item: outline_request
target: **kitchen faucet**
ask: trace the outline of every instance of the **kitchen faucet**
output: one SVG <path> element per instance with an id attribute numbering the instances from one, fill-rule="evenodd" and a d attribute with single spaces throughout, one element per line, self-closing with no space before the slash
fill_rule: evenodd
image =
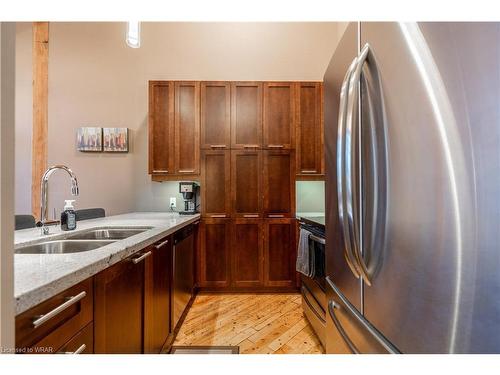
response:
<path id="1" fill-rule="evenodd" d="M 40 205 L 41 209 L 40 214 L 40 220 L 37 225 L 41 227 L 41 235 L 49 235 L 49 225 L 56 225 L 60 222 L 56 220 L 48 220 L 47 215 L 48 207 L 47 209 L 48 193 L 48 180 L 54 171 L 60 169 L 66 171 L 69 175 L 71 179 L 71 194 L 76 197 L 79 193 L 78 183 L 76 176 L 71 169 L 66 166 L 62 165 L 54 165 L 47 169 L 43 175 L 41 181 L 41 201 Z"/>

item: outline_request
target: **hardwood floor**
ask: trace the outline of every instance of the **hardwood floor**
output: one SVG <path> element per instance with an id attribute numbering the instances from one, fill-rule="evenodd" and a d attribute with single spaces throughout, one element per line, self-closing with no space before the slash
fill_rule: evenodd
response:
<path id="1" fill-rule="evenodd" d="M 318 354 L 324 352 L 317 338 L 302 313 L 301 300 L 300 294 L 198 294 L 181 328 L 173 345 L 178 346 L 205 346 L 209 345 L 226 346 L 240 346 L 240 354 Z"/>

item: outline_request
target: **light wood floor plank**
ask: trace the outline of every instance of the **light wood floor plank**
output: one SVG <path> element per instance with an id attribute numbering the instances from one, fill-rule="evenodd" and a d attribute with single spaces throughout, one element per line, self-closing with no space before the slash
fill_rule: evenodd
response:
<path id="1" fill-rule="evenodd" d="M 240 354 L 277 354 L 296 353 L 311 354 L 324 352 L 318 339 L 306 320 L 302 311 L 300 294 L 202 294 L 197 296 L 173 345 L 182 346 L 186 345 L 201 346 L 209 345 L 226 346 L 240 346 Z"/>

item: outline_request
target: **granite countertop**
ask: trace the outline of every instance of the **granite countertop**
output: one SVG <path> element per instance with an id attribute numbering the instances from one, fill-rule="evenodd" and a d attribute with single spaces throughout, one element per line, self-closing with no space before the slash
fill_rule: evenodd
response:
<path id="1" fill-rule="evenodd" d="M 43 241 L 61 239 L 79 232 L 101 227 L 154 227 L 141 233 L 94 250 L 67 254 L 14 254 L 14 285 L 15 311 L 17 315 L 46 300 L 74 285 L 92 276 L 149 245 L 189 224 L 199 220 L 200 215 L 180 215 L 176 213 L 169 213 L 137 212 L 78 222 L 76 230 L 67 232 L 61 231 L 60 227 L 50 227 L 51 235 L 41 236 L 39 228 L 15 231 L 15 249 L 27 245 Z"/>

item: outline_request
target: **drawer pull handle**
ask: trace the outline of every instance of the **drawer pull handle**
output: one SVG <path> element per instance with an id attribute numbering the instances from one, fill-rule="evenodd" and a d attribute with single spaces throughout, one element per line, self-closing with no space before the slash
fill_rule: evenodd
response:
<path id="1" fill-rule="evenodd" d="M 153 170 L 153 173 L 162 173 L 164 174 L 169 173 L 168 170 Z"/>
<path id="2" fill-rule="evenodd" d="M 159 244 L 154 247 L 157 249 L 159 249 L 166 245 L 169 241 L 168 239 Z"/>
<path id="3" fill-rule="evenodd" d="M 301 170 L 301 173 L 317 173 L 317 171 L 315 170 Z"/>
<path id="4" fill-rule="evenodd" d="M 227 216 L 224 214 L 215 214 L 210 216 L 213 218 L 224 218 Z"/>
<path id="5" fill-rule="evenodd" d="M 73 352 L 66 352 L 63 354 L 81 354 L 84 350 L 85 352 L 86 346 L 86 344 L 82 344 L 80 347 Z"/>
<path id="6" fill-rule="evenodd" d="M 273 218 L 283 218 L 286 216 L 282 214 L 271 214 L 269 215 L 268 216 L 268 217 Z"/>
<path id="7" fill-rule="evenodd" d="M 193 169 L 186 169 L 184 170 L 180 170 L 177 172 L 182 173 L 193 173 L 196 171 Z"/>
<path id="8" fill-rule="evenodd" d="M 276 144 L 269 144 L 268 147 L 271 148 L 284 148 L 284 145 L 278 144 L 280 145 Z"/>
<path id="9" fill-rule="evenodd" d="M 244 148 L 259 148 L 260 146 L 255 144 L 251 145 L 253 144 L 251 144 L 244 145 Z"/>
<path id="10" fill-rule="evenodd" d="M 242 216 L 244 216 L 244 218 L 257 218 L 260 216 L 257 214 L 246 214 Z"/>
<path id="11" fill-rule="evenodd" d="M 85 297 L 87 293 L 84 291 L 74 296 L 68 297 L 67 301 L 52 310 L 46 314 L 39 316 L 34 319 L 32 324 L 35 329 L 47 322 L 49 320 L 76 303 Z"/>
<path id="12" fill-rule="evenodd" d="M 145 252 L 142 256 L 135 258 L 133 258 L 132 261 L 134 264 L 138 264 L 139 263 L 151 255 L 151 251 L 150 251 L 146 253 Z"/>
<path id="13" fill-rule="evenodd" d="M 211 148 L 226 148 L 226 145 L 210 145 Z"/>

